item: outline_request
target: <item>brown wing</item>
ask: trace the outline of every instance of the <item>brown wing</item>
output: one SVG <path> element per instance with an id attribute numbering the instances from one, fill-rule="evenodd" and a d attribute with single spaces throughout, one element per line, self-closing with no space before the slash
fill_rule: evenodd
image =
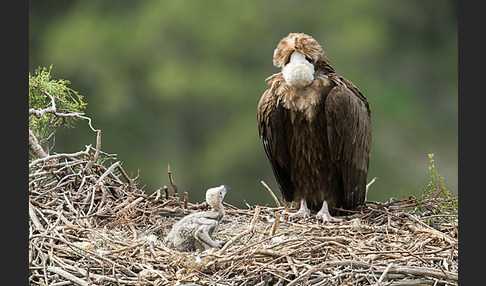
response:
<path id="1" fill-rule="evenodd" d="M 265 152 L 269 160 L 278 185 L 286 201 L 293 201 L 295 188 L 290 180 L 289 171 L 289 161 L 285 137 L 285 129 L 283 125 L 282 109 L 283 107 L 279 103 L 271 88 L 269 88 L 262 96 L 259 102 L 257 110 L 257 119 L 260 139 L 262 139 Z"/>
<path id="2" fill-rule="evenodd" d="M 325 106 L 328 140 L 331 157 L 340 171 L 343 180 L 344 194 L 344 202 L 342 202 L 343 207 L 347 208 L 351 208 L 364 202 L 366 190 L 366 180 L 368 171 L 370 150 L 371 146 L 371 122 L 370 111 L 366 99 L 353 84 L 346 80 L 342 80 L 346 85 L 341 84 L 334 87 L 329 93 L 326 99 Z"/>

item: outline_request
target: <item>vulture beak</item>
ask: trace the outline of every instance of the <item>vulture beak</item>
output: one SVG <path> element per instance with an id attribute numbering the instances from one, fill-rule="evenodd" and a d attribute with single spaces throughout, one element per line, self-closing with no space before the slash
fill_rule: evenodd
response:
<path id="1" fill-rule="evenodd" d="M 284 78 L 288 84 L 297 88 L 301 88 L 307 86 L 312 83 L 314 79 L 314 75 L 315 69 L 314 65 L 308 61 L 307 57 L 302 53 L 294 50 L 290 56 L 290 60 L 282 69 L 282 74 Z"/>

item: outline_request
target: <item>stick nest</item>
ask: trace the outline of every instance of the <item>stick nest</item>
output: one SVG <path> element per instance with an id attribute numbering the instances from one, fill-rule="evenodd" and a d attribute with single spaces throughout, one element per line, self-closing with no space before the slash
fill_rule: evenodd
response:
<path id="1" fill-rule="evenodd" d="M 447 207 L 448 201 L 430 196 L 415 197 L 399 200 L 391 199 L 385 203 L 367 201 L 360 209 L 347 213 L 344 222 L 324 224 L 313 219 L 288 222 L 289 207 L 282 203 L 280 207 L 256 206 L 240 209 L 226 203 L 226 214 L 214 239 L 227 241 L 223 248 L 210 251 L 183 253 L 167 248 L 164 238 L 174 223 L 187 213 L 207 210 L 207 204 L 189 202 L 187 193 L 180 199 L 169 169 L 169 180 L 173 190 L 170 195 L 166 186 L 149 195 L 137 187 L 136 180 L 129 177 L 115 157 L 88 146 L 86 150 L 71 154 L 58 154 L 31 161 L 29 167 L 29 281 L 31 285 L 297 285 L 458 285 L 458 229 L 457 209 Z"/>

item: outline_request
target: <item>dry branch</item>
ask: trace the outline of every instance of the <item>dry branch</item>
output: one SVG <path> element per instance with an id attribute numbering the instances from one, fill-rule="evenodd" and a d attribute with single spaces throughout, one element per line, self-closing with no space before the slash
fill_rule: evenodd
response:
<path id="1" fill-rule="evenodd" d="M 168 174 L 169 182 L 173 189 L 173 196 L 175 196 L 175 198 L 178 194 L 178 189 L 174 181 L 173 181 L 171 169 L 170 164 L 168 164 Z"/>
<path id="2" fill-rule="evenodd" d="M 273 192 L 267 184 L 262 180 L 261 183 L 267 190 L 270 194 L 278 207 L 281 207 L 281 205 L 279 201 Z"/>
<path id="3" fill-rule="evenodd" d="M 29 148 L 33 155 L 38 158 L 43 158 L 47 156 L 47 154 L 44 150 L 39 143 L 37 139 L 34 135 L 31 129 L 29 127 Z"/>
<path id="4" fill-rule="evenodd" d="M 90 285 L 88 282 L 73 275 L 59 268 L 53 267 L 49 267 L 48 266 L 47 271 L 55 273 L 79 285 L 86 286 Z"/>
<path id="5" fill-rule="evenodd" d="M 101 150 L 101 130 L 98 130 L 97 134 L 96 149 L 95 153 L 88 164 L 86 164 L 85 169 L 86 171 L 90 171 L 92 167 L 98 158 Z"/>

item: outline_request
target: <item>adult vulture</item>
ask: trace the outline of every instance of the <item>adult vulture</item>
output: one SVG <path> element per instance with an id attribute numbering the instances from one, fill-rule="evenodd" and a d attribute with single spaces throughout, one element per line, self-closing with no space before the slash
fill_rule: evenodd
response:
<path id="1" fill-rule="evenodd" d="M 371 140 L 371 114 L 367 100 L 354 84 L 335 72 L 318 42 L 310 36 L 303 33 L 291 33 L 280 41 L 273 55 L 273 64 L 283 70 L 267 78 L 269 86 L 260 99 L 257 111 L 259 134 L 280 190 L 285 200 L 300 202 L 300 209 L 290 218 L 310 216 L 310 209 L 319 210 L 316 217 L 325 221 L 337 220 L 330 215 L 338 208 L 351 209 L 364 203 L 366 192 L 366 182 L 369 164 Z"/>

